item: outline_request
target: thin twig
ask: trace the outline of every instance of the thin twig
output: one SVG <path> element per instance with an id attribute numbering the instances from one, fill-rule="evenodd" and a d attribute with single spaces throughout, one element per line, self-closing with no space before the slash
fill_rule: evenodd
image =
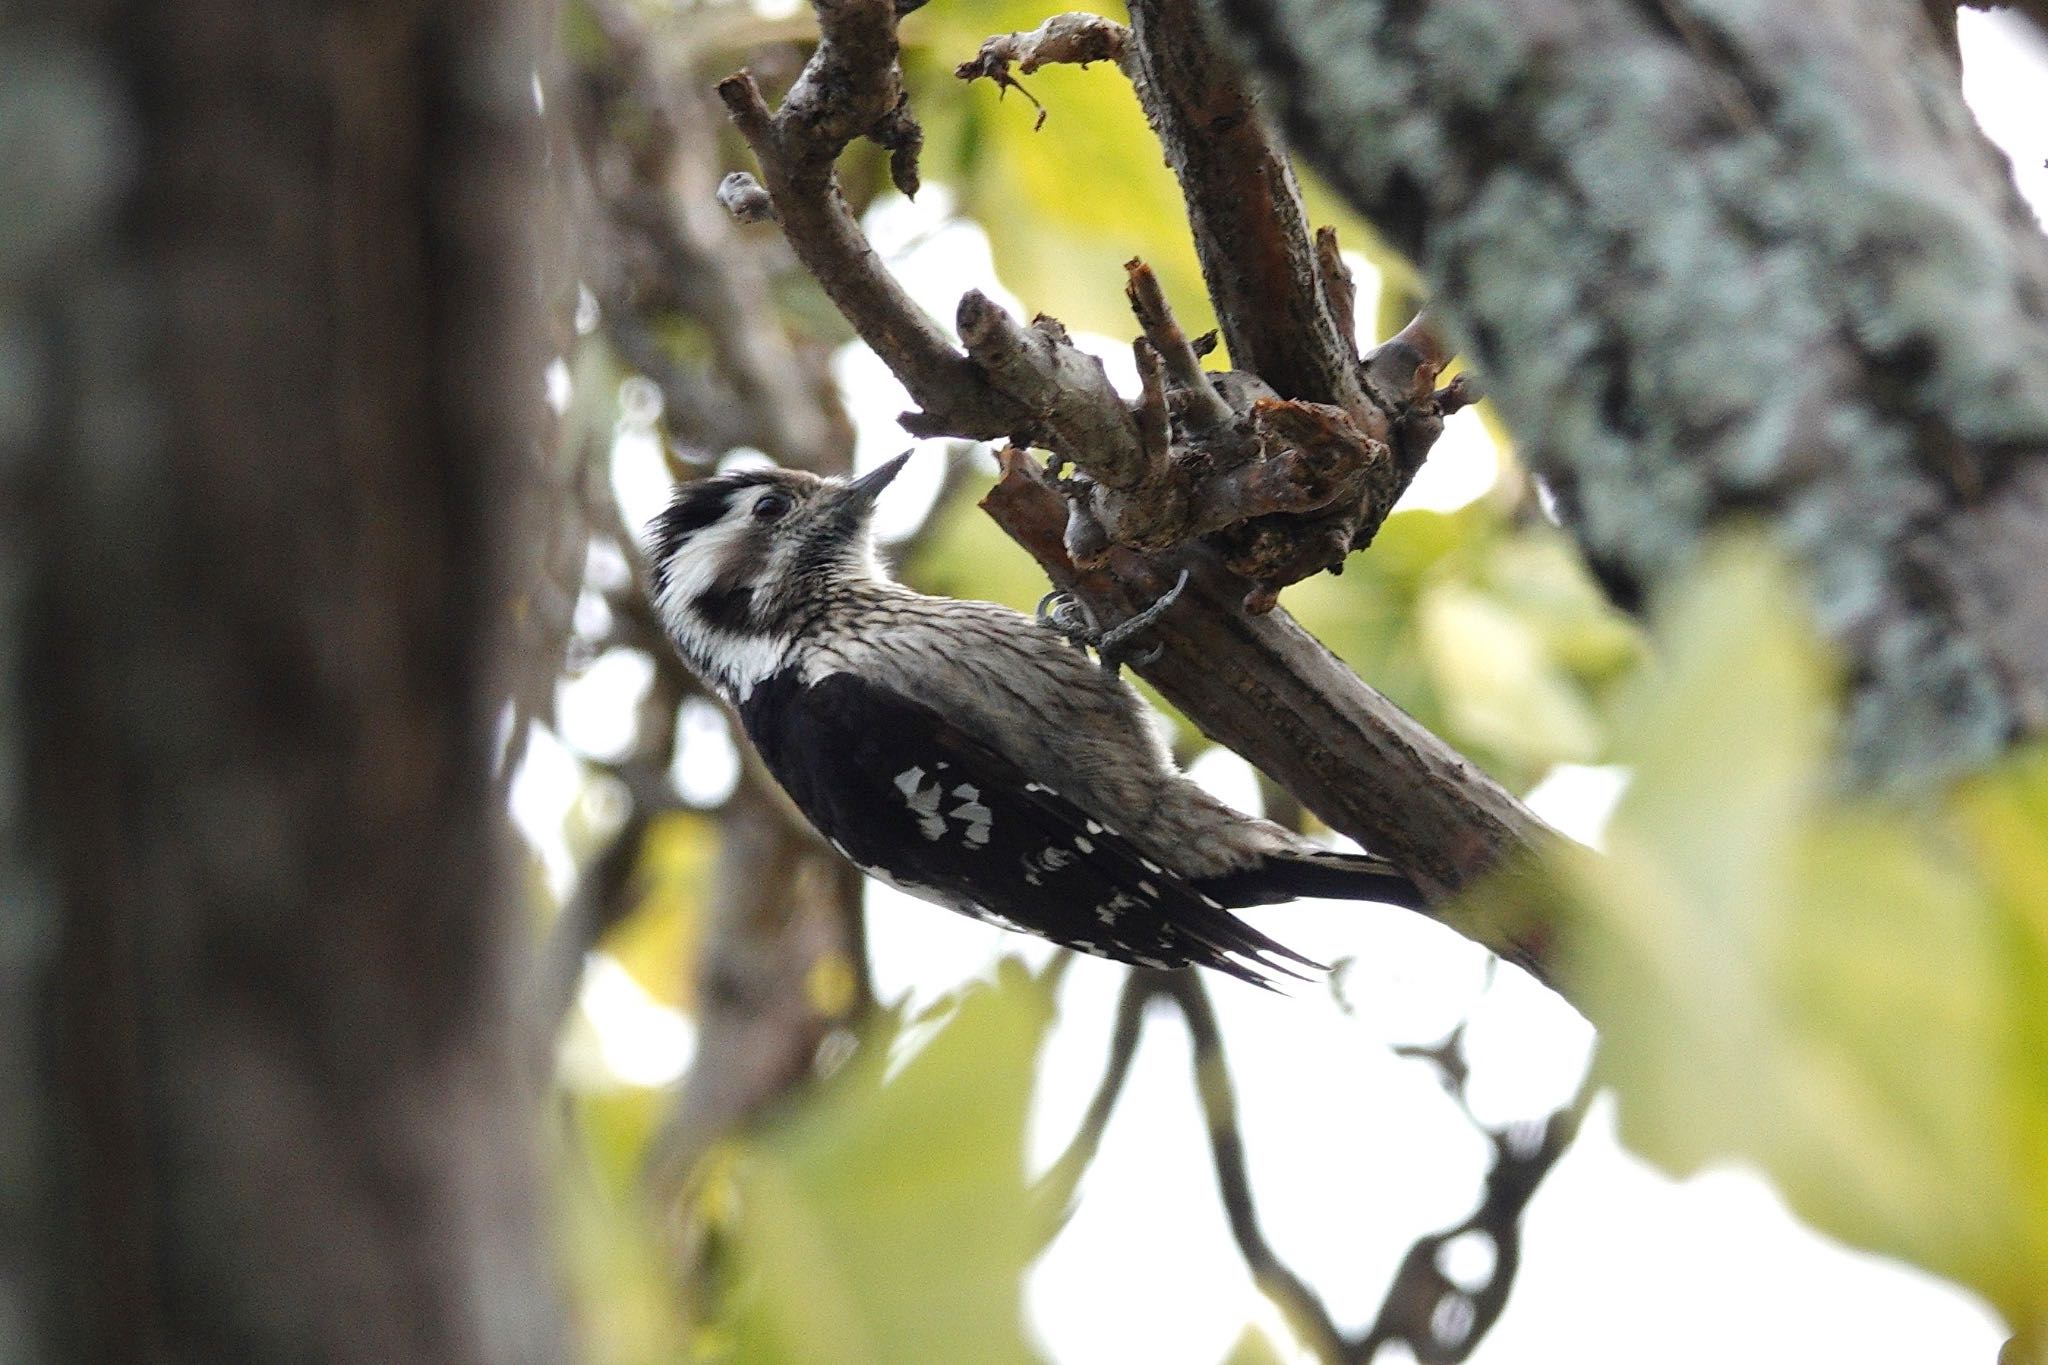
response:
<path id="1" fill-rule="evenodd" d="M 974 58 L 960 64 L 954 74 L 962 80 L 989 79 L 1003 92 L 1014 88 L 1037 110 L 1034 130 L 1044 127 L 1048 109 L 1011 74 L 1012 66 L 1026 76 L 1052 63 L 1087 66 L 1100 60 L 1120 64 L 1127 50 L 1129 29 L 1100 15 L 1076 12 L 1051 16 L 1035 29 L 987 38 Z"/>
<path id="2" fill-rule="evenodd" d="M 1195 438 L 1227 427 L 1235 416 L 1203 370 L 1199 358 L 1173 314 L 1154 271 L 1140 259 L 1127 262 L 1127 296 L 1144 334 L 1163 366 L 1171 411 Z"/>
<path id="3" fill-rule="evenodd" d="M 1195 971 L 1161 972 L 1158 991 L 1174 1000 L 1187 1024 L 1192 1044 L 1194 1078 L 1202 1105 L 1217 1182 L 1232 1236 L 1259 1289 L 1279 1308 L 1306 1345 L 1324 1360 L 1341 1359 L 1345 1351 L 1343 1335 L 1319 1296 L 1270 1246 L 1258 1221 L 1238 1118 L 1235 1092 L 1223 1050 L 1219 1026 L 1204 982 Z"/>
<path id="4" fill-rule="evenodd" d="M 777 219 L 801 262 L 864 339 L 904 383 L 924 412 L 903 417 L 905 427 L 922 435 L 949 432 L 980 440 L 1000 437 L 1028 423 L 1028 414 L 989 384 L 979 367 L 955 347 L 894 279 L 868 243 L 839 189 L 832 166 L 855 137 L 868 136 L 891 151 L 892 175 L 907 194 L 915 190 L 918 134 L 904 102 L 892 0 L 817 0 L 821 42 L 777 110 L 771 112 L 748 71 L 728 76 L 716 87 L 733 121 L 754 152 Z"/>
<path id="5" fill-rule="evenodd" d="M 1061 1155 L 1033 1187 L 1032 1197 L 1049 1224 L 1064 1216 L 1083 1174 L 1094 1160 L 1128 1076 L 1141 1037 L 1146 1006 L 1157 992 L 1152 975 L 1136 969 L 1127 973 L 1118 998 L 1107 1058 L 1100 1082 L 1078 1127 Z"/>
<path id="6" fill-rule="evenodd" d="M 1355 342 L 1356 317 L 1355 312 L 1356 291 L 1354 279 L 1341 254 L 1335 227 L 1323 226 L 1316 230 L 1315 243 L 1320 287 L 1333 324 L 1344 339 L 1354 360 L 1357 356 Z"/>
<path id="7" fill-rule="evenodd" d="M 1468 1096 L 1469 1064 L 1464 1052 L 1464 1024 L 1433 1048 L 1396 1048 L 1400 1054 L 1422 1058 L 1437 1067 L 1446 1090 L 1470 1122 L 1485 1132 L 1495 1152 L 1477 1210 L 1458 1224 L 1417 1239 L 1406 1253 L 1371 1328 L 1348 1351 L 1351 1359 L 1370 1363 L 1384 1344 L 1404 1343 L 1418 1360 L 1452 1365 L 1465 1359 L 1499 1319 L 1518 1271 L 1521 1251 L 1521 1221 L 1529 1201 L 1576 1136 L 1592 1097 L 1591 1082 L 1583 1083 L 1573 1099 L 1540 1123 L 1521 1123 L 1490 1131 L 1473 1115 Z M 1469 1238 L 1484 1240 L 1492 1253 L 1491 1266 L 1476 1284 L 1455 1282 L 1443 1269 L 1444 1251 L 1454 1243 Z"/>

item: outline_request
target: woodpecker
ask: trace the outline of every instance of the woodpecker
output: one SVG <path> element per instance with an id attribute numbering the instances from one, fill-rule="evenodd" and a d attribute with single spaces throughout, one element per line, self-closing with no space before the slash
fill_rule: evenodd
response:
<path id="1" fill-rule="evenodd" d="M 1044 621 L 991 603 L 926 596 L 890 580 L 878 561 L 869 528 L 875 502 L 909 453 L 852 480 L 774 468 L 727 473 L 683 485 L 648 530 L 647 545 L 658 612 L 686 664 L 733 707 L 767 767 L 818 832 L 866 874 L 924 900 L 1091 954 L 1157 969 L 1202 965 L 1265 986 L 1271 973 L 1326 969 L 1245 923 L 1230 910 L 1314 895 L 1421 905 L 1416 887 L 1380 857 L 1328 852 L 1278 825 L 1231 809 L 1177 771 L 1130 685 L 1080 652 Z"/>

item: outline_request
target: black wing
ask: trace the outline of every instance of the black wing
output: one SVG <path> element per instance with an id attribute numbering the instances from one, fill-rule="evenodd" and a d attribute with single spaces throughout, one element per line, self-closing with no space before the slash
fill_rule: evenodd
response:
<path id="1" fill-rule="evenodd" d="M 1321 969 L 1230 914 L 1220 903 L 1153 861 L 1126 838 L 927 705 L 841 672 L 804 685 L 792 671 L 761 683 L 740 707 L 743 723 L 770 769 L 812 823 L 860 867 L 922 895 L 1099 956 L 1150 967 L 1207 966 L 1265 985 L 1260 969 L 1293 973 L 1274 957 Z"/>

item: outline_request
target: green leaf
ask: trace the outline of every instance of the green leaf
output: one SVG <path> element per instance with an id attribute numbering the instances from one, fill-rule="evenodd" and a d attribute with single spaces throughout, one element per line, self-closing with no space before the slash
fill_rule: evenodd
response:
<path id="1" fill-rule="evenodd" d="M 575 1097 L 564 1112 L 568 1122 L 556 1130 L 553 1155 L 557 1239 L 574 1307 L 580 1358 L 598 1365 L 652 1365 L 684 1359 L 689 1333 L 676 1293 L 673 1267 L 638 1185 L 647 1143 L 672 1097 L 660 1091 L 624 1087 Z"/>
<path id="2" fill-rule="evenodd" d="M 1349 559 L 1342 577 L 1319 576 L 1291 587 L 1283 599 L 1291 613 L 1374 686 L 1509 786 L 1525 787 L 1558 762 L 1591 760 L 1607 747 L 1603 692 L 1641 656 L 1641 634 L 1592 585 L 1577 554 L 1551 526 L 1510 526 L 1501 503 L 1488 497 L 1453 512 L 1406 510 L 1390 517 L 1368 550 Z"/>
<path id="3" fill-rule="evenodd" d="M 1598 1073 L 1617 1089 L 1624 1140 L 1677 1174 L 1730 1158 L 1760 1164 L 1801 1217 L 1844 1241 L 1904 1258 L 1977 1289 L 2018 1325 L 2048 1323 L 2048 891 L 2048 756 L 2035 753 L 1939 799 L 1911 805 L 1843 796 L 1834 765 L 1839 686 L 1786 568 L 1757 542 L 1720 547 L 1658 620 L 1662 666 L 1636 679 L 1618 710 L 1615 753 L 1635 774 L 1607 835 L 1607 857 L 1574 850 L 1561 859 L 1581 911 L 1572 958 L 1582 1003 L 1603 1034 Z"/>
<path id="4" fill-rule="evenodd" d="M 997 987 L 971 986 L 942 1013 L 899 1031 L 887 1017 L 843 1069 L 801 1111 L 742 1150 L 732 1171 L 736 1276 L 723 1325 L 747 1362 L 1015 1361 L 1032 1359 L 1019 1322 L 1020 1277 L 1042 1239 L 1026 1190 L 1024 1132 L 1038 1049 L 1051 1013 L 1049 990 L 1013 962 L 1004 962 Z"/>
<path id="5" fill-rule="evenodd" d="M 1419 603 L 1421 644 L 1455 733 L 1481 741 L 1492 752 L 1512 755 L 1519 765 L 1540 769 L 1557 762 L 1584 762 L 1596 756 L 1600 732 L 1589 701 L 1559 668 L 1544 638 L 1528 621 L 1500 600 L 1458 584 L 1445 584 L 1426 591 Z"/>

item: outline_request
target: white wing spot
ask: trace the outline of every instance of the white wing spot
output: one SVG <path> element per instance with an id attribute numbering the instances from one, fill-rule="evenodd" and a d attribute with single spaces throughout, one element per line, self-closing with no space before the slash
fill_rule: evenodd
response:
<path id="1" fill-rule="evenodd" d="M 1032 781 L 1027 781 L 1024 786 L 1024 791 L 1028 793 L 1050 793 L 1051 789 L 1042 784 Z"/>
<path id="2" fill-rule="evenodd" d="M 1104 827 L 1096 821 L 1090 819 L 1085 822 L 1086 831 L 1090 834 L 1100 834 L 1104 832 Z"/>
<path id="3" fill-rule="evenodd" d="M 936 783 L 927 784 L 924 770 L 920 767 L 913 767 L 897 775 L 893 784 L 904 794 L 908 807 L 919 819 L 920 832 L 930 841 L 938 841 L 946 832 L 946 822 L 938 812 L 942 792 Z"/>
<path id="4" fill-rule="evenodd" d="M 1077 835 L 1073 839 L 1074 846 L 1084 853 L 1093 853 L 1094 845 L 1085 837 Z"/>
<path id="5" fill-rule="evenodd" d="M 1108 900 L 1099 904 L 1094 909 L 1099 920 L 1105 924 L 1113 924 L 1122 910 L 1137 908 L 1137 903 L 1120 890 Z"/>
<path id="6" fill-rule="evenodd" d="M 1206 894 L 1202 894 L 1200 898 L 1205 905 L 1215 909 L 1223 909 L 1224 907 L 1217 900 Z"/>
<path id="7" fill-rule="evenodd" d="M 1140 890 L 1148 896 L 1157 897 L 1159 893 L 1157 888 L 1153 883 L 1148 880 L 1141 879 L 1138 883 Z"/>
<path id="8" fill-rule="evenodd" d="M 964 838 L 968 844 L 978 847 L 989 843 L 992 811 L 978 800 L 978 789 L 971 785 L 963 784 L 953 789 L 953 796 L 963 798 L 962 803 L 949 812 L 952 817 L 965 821 Z"/>
<path id="9" fill-rule="evenodd" d="M 1147 870 L 1154 873 L 1163 873 L 1164 869 L 1161 865 L 1141 855 L 1139 858 L 1141 865 Z"/>

